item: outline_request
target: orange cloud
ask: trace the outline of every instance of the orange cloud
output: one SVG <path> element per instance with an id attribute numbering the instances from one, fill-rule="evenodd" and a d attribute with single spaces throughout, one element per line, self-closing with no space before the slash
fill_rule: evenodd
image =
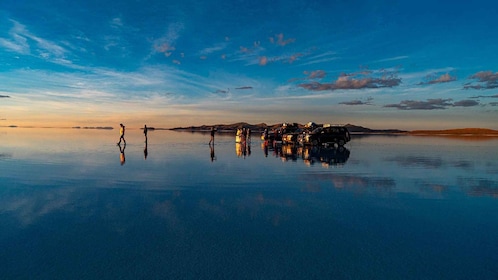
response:
<path id="1" fill-rule="evenodd" d="M 439 77 L 434 74 L 426 76 L 426 82 L 422 82 L 418 84 L 432 84 L 445 83 L 455 81 L 458 79 L 455 77 L 450 75 L 450 74 L 447 73 L 440 76 Z"/>
<path id="2" fill-rule="evenodd" d="M 172 46 L 168 43 L 164 43 L 162 44 L 158 44 L 154 45 L 155 50 L 160 53 L 164 53 L 165 56 L 168 57 L 170 56 L 175 49 L 176 48 Z"/>
<path id="3" fill-rule="evenodd" d="M 263 56 L 259 58 L 259 65 L 264 66 L 268 63 L 268 58 L 265 56 Z"/>

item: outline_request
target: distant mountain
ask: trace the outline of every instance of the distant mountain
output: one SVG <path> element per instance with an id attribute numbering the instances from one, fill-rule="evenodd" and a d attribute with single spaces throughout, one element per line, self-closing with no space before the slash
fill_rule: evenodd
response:
<path id="1" fill-rule="evenodd" d="M 349 124 L 345 125 L 351 133 L 365 133 L 380 134 L 387 133 L 385 134 L 398 133 L 406 133 L 407 131 L 395 129 L 374 129 L 366 128 L 361 126 L 351 125 L 353 124 Z"/>
<path id="2" fill-rule="evenodd" d="M 269 125 L 265 123 L 255 124 L 251 124 L 244 122 L 237 122 L 239 123 L 227 124 L 205 125 L 199 126 L 181 127 L 173 128 L 170 130 L 183 131 L 210 131 L 213 126 L 220 132 L 233 132 L 242 127 L 248 128 L 254 132 L 262 132 L 266 128 L 270 130 L 280 127 L 283 124 L 281 123 Z M 395 129 L 372 129 L 354 125 L 348 124 L 344 126 L 346 126 L 351 133 L 370 133 L 374 134 L 391 133 L 405 133 L 406 131 Z M 304 127 L 304 124 L 296 124 L 300 127 Z"/>

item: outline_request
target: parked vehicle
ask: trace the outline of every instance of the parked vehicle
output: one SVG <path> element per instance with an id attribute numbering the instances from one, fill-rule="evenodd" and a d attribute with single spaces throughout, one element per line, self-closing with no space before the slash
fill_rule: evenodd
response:
<path id="1" fill-rule="evenodd" d="M 297 123 L 290 124 L 284 123 L 281 128 L 282 138 L 282 142 L 285 144 L 293 144 L 297 143 L 298 137 L 298 135 L 303 131 L 299 128 Z"/>
<path id="2" fill-rule="evenodd" d="M 319 127 L 315 129 L 311 132 L 307 134 L 303 134 L 299 139 L 300 144 L 305 145 L 318 145 L 331 144 L 340 146 L 344 145 L 351 140 L 350 134 L 348 130 L 345 126 L 339 125 L 324 125 L 323 127 Z"/>

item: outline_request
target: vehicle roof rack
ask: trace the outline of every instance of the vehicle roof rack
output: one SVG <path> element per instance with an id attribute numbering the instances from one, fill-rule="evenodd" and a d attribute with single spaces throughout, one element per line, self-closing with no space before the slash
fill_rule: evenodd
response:
<path id="1" fill-rule="evenodd" d="M 346 125 L 342 124 L 323 124 L 324 129 L 326 127 L 343 127 Z"/>

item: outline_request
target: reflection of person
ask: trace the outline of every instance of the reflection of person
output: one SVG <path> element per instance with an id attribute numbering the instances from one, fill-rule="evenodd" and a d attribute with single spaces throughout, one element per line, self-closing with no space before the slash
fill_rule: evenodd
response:
<path id="1" fill-rule="evenodd" d="M 210 138 L 209 144 L 213 143 L 214 145 L 214 141 L 215 129 L 213 126 L 211 129 L 210 136 L 211 134 L 211 140 Z"/>
<path id="2" fill-rule="evenodd" d="M 210 145 L 212 144 L 208 145 L 210 146 L 210 153 L 211 161 L 213 161 L 217 158 L 215 156 L 214 145 Z"/>
<path id="3" fill-rule="evenodd" d="M 126 145 L 126 142 L 124 138 L 125 132 L 125 127 L 121 122 L 120 127 L 121 127 L 120 130 L 120 138 L 118 143 L 116 144 L 120 145 L 122 140 L 123 140 L 125 145 Z"/>
<path id="4" fill-rule="evenodd" d="M 125 154 L 126 142 L 122 147 L 120 144 L 118 145 L 120 150 L 120 161 L 121 165 L 124 165 L 125 163 Z"/>
<path id="5" fill-rule="evenodd" d="M 148 155 L 148 151 L 147 140 L 146 138 L 144 149 L 144 160 L 146 160 Z"/>

